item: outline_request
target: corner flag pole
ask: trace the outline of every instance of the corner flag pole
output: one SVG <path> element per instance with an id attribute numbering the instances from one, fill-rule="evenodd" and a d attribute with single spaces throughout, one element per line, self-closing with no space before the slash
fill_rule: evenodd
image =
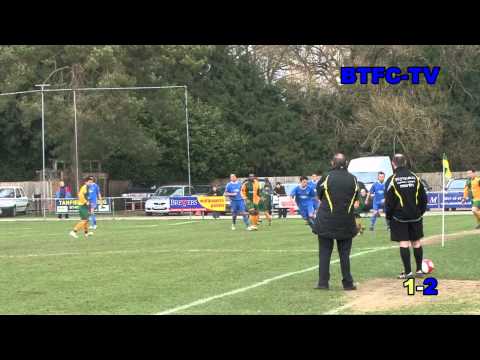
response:
<path id="1" fill-rule="evenodd" d="M 442 248 L 444 247 L 445 233 L 445 169 L 445 164 L 443 160 L 442 161 Z M 445 153 L 442 158 L 445 159 Z"/>

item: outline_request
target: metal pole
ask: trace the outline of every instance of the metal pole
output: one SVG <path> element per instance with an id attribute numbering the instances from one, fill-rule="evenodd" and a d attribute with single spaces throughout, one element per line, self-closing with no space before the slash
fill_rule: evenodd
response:
<path id="1" fill-rule="evenodd" d="M 46 215 L 45 203 L 46 201 L 46 186 L 45 165 L 45 131 L 44 110 L 44 87 L 50 85 L 46 84 L 40 84 L 38 85 L 34 85 L 41 87 L 41 99 L 42 101 L 41 106 L 42 128 L 42 178 L 43 198 L 44 196 L 45 200 L 43 203 L 42 210 L 43 216 L 45 219 Z"/>
<path id="2" fill-rule="evenodd" d="M 79 168 L 78 147 L 78 139 L 77 120 L 77 116 L 76 97 L 76 93 L 77 92 L 73 91 L 73 95 L 74 113 L 74 118 L 75 138 L 75 154 L 76 174 L 76 187 L 77 193 L 79 190 Z"/>
<path id="3" fill-rule="evenodd" d="M 189 129 L 188 108 L 188 90 L 186 85 L 185 88 L 185 117 L 186 123 L 187 143 L 187 159 L 188 177 L 189 195 L 191 195 L 191 178 L 190 157 L 190 140 Z M 192 213 L 190 211 L 189 219 L 191 220 Z"/>
<path id="4" fill-rule="evenodd" d="M 41 95 L 42 101 L 42 108 L 41 112 L 42 118 L 42 176 L 43 192 L 43 196 L 46 197 L 46 185 L 45 164 L 45 135 L 44 108 L 44 97 L 43 86 Z M 44 219 L 46 216 L 45 206 L 45 202 L 43 202 L 42 211 Z"/>
<path id="5" fill-rule="evenodd" d="M 442 160 L 442 248 L 444 247 L 445 233 L 445 167 Z M 443 159 L 445 157 L 444 155 Z"/>

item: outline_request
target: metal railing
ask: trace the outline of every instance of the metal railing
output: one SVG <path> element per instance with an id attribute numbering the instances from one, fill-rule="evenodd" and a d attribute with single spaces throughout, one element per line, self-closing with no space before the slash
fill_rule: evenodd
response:
<path id="1" fill-rule="evenodd" d="M 111 203 L 110 211 L 106 212 L 96 212 L 96 216 L 117 216 L 140 215 L 144 215 L 145 203 L 147 199 L 138 200 L 124 197 L 105 197 L 110 205 Z M 58 206 L 56 206 L 57 200 L 74 200 L 76 199 L 60 198 L 49 198 L 33 197 L 28 199 L 28 206 L 25 215 L 29 217 L 42 217 L 44 209 L 46 217 L 54 217 L 58 215 L 56 211 Z M 69 212 L 69 216 L 75 216 L 78 212 Z"/>

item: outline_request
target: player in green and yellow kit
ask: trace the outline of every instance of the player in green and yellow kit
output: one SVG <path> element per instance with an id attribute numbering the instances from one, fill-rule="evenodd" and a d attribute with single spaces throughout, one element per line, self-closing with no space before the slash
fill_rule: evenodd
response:
<path id="1" fill-rule="evenodd" d="M 78 193 L 78 200 L 80 220 L 75 226 L 73 230 L 70 232 L 70 236 L 75 237 L 73 238 L 78 238 L 77 232 L 83 230 L 86 238 L 94 233 L 89 233 L 88 224 L 89 217 L 90 215 L 89 210 L 88 191 L 88 187 L 92 182 L 92 178 L 86 178 Z"/>
<path id="2" fill-rule="evenodd" d="M 472 201 L 472 212 L 477 220 L 477 224 L 476 229 L 480 229 L 480 177 L 476 175 L 475 170 L 468 170 L 467 174 L 468 178 L 466 185 L 464 189 L 464 194 L 462 202 L 463 204 L 469 197 Z"/>

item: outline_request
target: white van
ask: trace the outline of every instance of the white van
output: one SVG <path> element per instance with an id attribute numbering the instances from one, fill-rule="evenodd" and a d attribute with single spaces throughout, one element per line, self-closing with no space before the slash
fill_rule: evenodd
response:
<path id="1" fill-rule="evenodd" d="M 365 184 L 366 189 L 369 191 L 374 182 L 376 182 L 378 178 L 378 172 L 383 171 L 385 174 L 385 180 L 393 174 L 393 170 L 390 157 L 386 156 L 371 156 L 367 157 L 363 157 L 352 159 L 349 163 L 348 167 L 348 171 L 357 177 L 357 180 Z"/>

